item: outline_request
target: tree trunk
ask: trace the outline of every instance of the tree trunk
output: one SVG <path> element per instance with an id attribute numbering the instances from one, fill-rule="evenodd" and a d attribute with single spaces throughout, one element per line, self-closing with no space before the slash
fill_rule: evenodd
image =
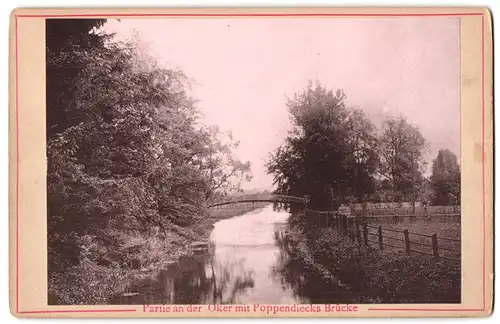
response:
<path id="1" fill-rule="evenodd" d="M 335 207 L 339 208 L 342 203 L 343 203 L 341 191 L 341 184 L 339 183 L 337 183 L 337 188 L 336 193 L 337 199 L 336 199 L 337 201 L 336 202 L 337 206 Z"/>
<path id="2" fill-rule="evenodd" d="M 333 185 L 330 185 L 329 189 L 330 193 L 330 206 L 331 210 L 334 210 L 335 208 L 335 201 Z"/>

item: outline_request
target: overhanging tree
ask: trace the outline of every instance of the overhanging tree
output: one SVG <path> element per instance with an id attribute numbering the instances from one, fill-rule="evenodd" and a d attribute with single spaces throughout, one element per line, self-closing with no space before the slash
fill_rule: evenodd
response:
<path id="1" fill-rule="evenodd" d="M 220 140 L 200 125 L 195 101 L 187 94 L 188 80 L 181 71 L 160 67 L 133 42 L 121 43 L 113 41 L 110 35 L 102 35 L 95 28 L 101 26 L 100 22 L 79 20 L 70 22 L 79 25 L 57 34 L 57 28 L 61 28 L 61 21 L 47 20 L 48 38 L 56 37 L 47 41 L 47 64 L 48 94 L 47 98 L 48 206 L 49 270 L 61 271 L 79 263 L 90 245 L 110 247 L 116 257 L 127 243 L 127 233 L 131 231 L 146 236 L 159 232 L 164 238 L 173 227 L 192 225 L 207 214 L 205 203 L 207 196 L 218 190 L 238 186 L 239 182 L 228 184 L 234 175 L 246 175 L 249 171 L 249 164 L 241 162 L 233 156 L 234 145 L 221 144 Z M 220 154 L 232 157 L 223 161 L 212 159 Z M 217 176 L 212 179 L 206 175 L 209 168 Z"/>

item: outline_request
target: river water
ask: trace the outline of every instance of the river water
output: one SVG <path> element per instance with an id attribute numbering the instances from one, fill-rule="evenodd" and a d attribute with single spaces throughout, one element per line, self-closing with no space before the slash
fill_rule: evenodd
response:
<path id="1" fill-rule="evenodd" d="M 276 211 L 270 206 L 239 216 L 217 222 L 211 234 L 209 250 L 190 257 L 186 257 L 160 271 L 153 277 L 130 283 L 127 296 L 115 297 L 110 302 L 114 304 L 248 304 L 252 303 L 271 304 L 283 304 L 306 303 L 318 301 L 314 292 L 325 290 L 320 280 L 307 280 L 308 275 L 300 265 L 290 262 L 281 239 L 287 229 L 288 212 Z"/>

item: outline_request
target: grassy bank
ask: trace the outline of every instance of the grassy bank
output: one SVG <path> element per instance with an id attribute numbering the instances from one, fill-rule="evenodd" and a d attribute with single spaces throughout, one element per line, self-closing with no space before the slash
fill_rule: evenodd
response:
<path id="1" fill-rule="evenodd" d="M 67 305 L 90 304 L 106 304 L 109 297 L 122 293 L 126 290 L 128 282 L 134 279 L 149 276 L 160 268 L 168 264 L 176 262 L 182 257 L 193 254 L 191 243 L 198 241 L 207 241 L 213 228 L 213 224 L 221 220 L 241 215 L 263 207 L 268 204 L 264 203 L 242 208 L 236 208 L 212 211 L 209 216 L 188 227 L 172 226 L 162 238 L 156 233 L 136 235 L 123 233 L 119 233 L 120 239 L 123 243 L 121 252 L 126 255 L 119 258 L 115 258 L 116 251 L 110 251 L 94 242 L 89 238 L 83 240 L 85 247 L 80 264 L 64 271 L 52 273 L 49 277 L 48 294 L 49 304 Z"/>
<path id="2" fill-rule="evenodd" d="M 332 229 L 305 229 L 295 225 L 287 238 L 288 252 L 292 258 L 299 259 L 326 282 L 341 287 L 344 292 L 341 297 L 343 302 L 358 303 L 459 303 L 461 295 L 461 280 L 460 265 L 419 255 L 406 256 L 403 252 L 391 251 L 382 252 L 376 248 L 359 246 L 355 243 L 342 238 Z"/>

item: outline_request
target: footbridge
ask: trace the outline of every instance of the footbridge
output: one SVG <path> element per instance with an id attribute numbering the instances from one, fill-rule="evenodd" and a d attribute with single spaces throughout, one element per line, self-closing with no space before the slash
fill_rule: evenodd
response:
<path id="1" fill-rule="evenodd" d="M 251 196 L 232 197 L 229 199 L 222 201 L 215 202 L 208 205 L 209 208 L 215 208 L 217 209 L 224 206 L 236 205 L 240 204 L 255 203 L 267 202 L 272 203 L 295 204 L 303 204 L 305 207 L 309 201 L 309 197 L 300 197 L 283 195 L 279 195 L 271 194 L 271 195 L 251 197 Z"/>

